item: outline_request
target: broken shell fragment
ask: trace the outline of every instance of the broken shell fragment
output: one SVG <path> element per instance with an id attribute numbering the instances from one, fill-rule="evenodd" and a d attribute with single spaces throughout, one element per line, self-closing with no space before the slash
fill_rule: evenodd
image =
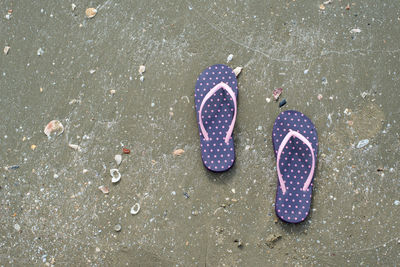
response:
<path id="1" fill-rule="evenodd" d="M 7 55 L 10 49 L 10 46 L 5 46 L 3 51 L 5 55 Z"/>
<path id="2" fill-rule="evenodd" d="M 47 125 L 44 130 L 44 133 L 49 137 L 54 132 L 58 133 L 57 134 L 57 136 L 62 134 L 64 130 L 64 127 L 60 121 L 56 120 L 51 120 Z"/>
<path id="3" fill-rule="evenodd" d="M 40 56 L 42 56 L 44 54 L 44 50 L 41 48 L 40 47 L 37 51 L 37 55 Z"/>
<path id="4" fill-rule="evenodd" d="M 74 11 L 76 8 L 77 7 L 76 4 L 72 3 L 71 6 L 72 11 Z"/>
<path id="5" fill-rule="evenodd" d="M 73 144 L 69 144 L 69 147 L 75 150 L 80 151 L 81 149 L 79 145 Z"/>
<path id="6" fill-rule="evenodd" d="M 97 9 L 93 8 L 87 8 L 85 13 L 88 19 L 89 18 L 93 18 L 97 13 Z"/>
<path id="7" fill-rule="evenodd" d="M 359 148 L 361 148 L 369 144 L 369 140 L 368 139 L 364 139 L 360 141 L 359 141 L 356 147 Z"/>
<path id="8" fill-rule="evenodd" d="M 123 148 L 123 153 L 126 154 L 130 154 L 130 150 L 127 148 Z"/>
<path id="9" fill-rule="evenodd" d="M 141 75 L 145 72 L 146 69 L 144 65 L 142 65 L 138 68 L 140 69 L 138 70 Z"/>
<path id="10" fill-rule="evenodd" d="M 227 62 L 228 64 L 231 60 L 232 62 L 233 56 L 233 54 L 230 54 L 227 58 Z"/>
<path id="11" fill-rule="evenodd" d="M 275 101 L 277 101 L 283 90 L 282 88 L 276 88 L 278 89 L 274 89 L 273 94 L 273 98 L 274 96 Z"/>
<path id="12" fill-rule="evenodd" d="M 101 186 L 100 186 L 97 188 L 103 192 L 101 193 L 108 194 L 109 192 L 109 191 L 108 187 L 107 187 L 103 185 Z"/>
<path id="13" fill-rule="evenodd" d="M 112 183 L 118 183 L 120 181 L 121 177 L 121 175 L 118 169 L 110 169 L 110 174 L 112 177 Z"/>
<path id="14" fill-rule="evenodd" d="M 131 208 L 130 212 L 132 215 L 136 215 L 140 210 L 140 205 L 141 204 L 137 203 Z"/>
<path id="15" fill-rule="evenodd" d="M 178 149 L 174 151 L 173 150 L 173 155 L 176 156 L 181 156 L 185 151 L 182 149 Z"/>
<path id="16" fill-rule="evenodd" d="M 236 67 L 233 71 L 236 77 L 238 77 L 241 72 L 243 68 L 244 67 Z"/>
<path id="17" fill-rule="evenodd" d="M 350 29 L 350 33 L 359 33 L 362 31 L 360 29 L 356 28 L 351 30 Z"/>
<path id="18" fill-rule="evenodd" d="M 121 164 L 122 160 L 122 156 L 118 154 L 117 155 L 116 154 L 114 158 L 118 166 Z"/>

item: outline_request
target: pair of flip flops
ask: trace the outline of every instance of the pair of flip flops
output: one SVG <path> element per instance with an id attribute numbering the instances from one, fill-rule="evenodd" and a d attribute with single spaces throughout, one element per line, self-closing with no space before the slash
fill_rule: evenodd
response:
<path id="1" fill-rule="evenodd" d="M 309 213 L 310 208 L 314 174 L 318 150 L 318 137 L 314 124 L 301 112 L 289 110 L 279 114 L 273 126 L 272 139 L 277 162 L 278 183 L 276 195 L 275 209 L 278 217 L 284 221 L 291 223 L 303 222 Z M 215 172 L 224 172 L 233 166 L 235 159 L 234 140 L 232 135 L 237 113 L 238 86 L 235 74 L 230 67 L 220 64 L 207 67 L 198 77 L 195 88 L 195 104 L 199 130 L 201 153 L 204 166 L 208 169 Z"/>

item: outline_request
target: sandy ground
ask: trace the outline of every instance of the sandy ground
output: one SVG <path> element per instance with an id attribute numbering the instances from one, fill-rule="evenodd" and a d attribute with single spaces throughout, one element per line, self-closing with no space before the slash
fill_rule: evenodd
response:
<path id="1" fill-rule="evenodd" d="M 72 1 L 27 1 L 1 0 L 0 5 L 0 32 L 2 48 L 9 45 L 8 55 L 0 53 L 0 266 L 311 266 L 356 266 L 396 266 L 400 261 L 400 181 L 399 177 L 400 117 L 400 1 L 333 1 L 321 7 L 322 1 L 121 1 L 109 0 L 77 1 L 75 11 L 71 7 Z M 273 122 L 279 112 L 288 109 L 300 110 L 313 120 L 319 133 L 320 147 L 311 214 L 303 224 L 291 225 L 279 221 L 275 216 L 274 205 L 277 180 L 271 137 Z M 217 63 L 226 63 L 229 53 L 234 58 L 227 64 L 232 67 L 243 66 L 239 79 L 239 111 L 235 131 L 236 163 L 230 171 L 218 174 L 207 171 L 201 161 L 194 103 L 194 87 L 197 76 L 204 68 Z M 56 118 L 66 127 L 62 135 L 47 138 L 43 131 L 47 123 Z M 287 103 L 282 109 L 273 101 L 266 101 L 279 86 Z M 118 184 L 111 184 L 110 168 L 118 168 L 122 176 Z M 115 163 L 114 156 L 122 153 L 123 146 L 130 149 L 119 167 Z M 97 8 L 97 14 L 92 20 L 85 17 L 87 7 Z M 141 209 L 137 215 L 130 215 L 130 208 L 140 202 Z M 146 65 L 143 82 L 138 71 L 140 65 Z M 101 185 L 109 186 L 108 196 L 97 188 Z M 177 148 L 186 152 L 179 157 L 171 154 Z M 365 138 L 370 142 L 358 149 L 357 144 Z M 71 149 L 67 144 L 78 144 L 81 150 Z M 118 223 L 123 229 L 119 232 L 113 230 Z"/>

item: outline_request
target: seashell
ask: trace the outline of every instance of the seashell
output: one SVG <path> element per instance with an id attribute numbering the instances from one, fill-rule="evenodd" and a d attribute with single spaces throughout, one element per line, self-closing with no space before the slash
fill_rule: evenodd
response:
<path id="1" fill-rule="evenodd" d="M 61 135 L 63 133 L 64 129 L 64 128 L 61 122 L 57 120 L 51 120 L 47 125 L 44 130 L 44 133 L 49 137 L 54 132 L 58 133 L 57 134 L 57 135 Z"/>
<path id="2" fill-rule="evenodd" d="M 69 144 L 68 146 L 73 149 L 79 151 L 81 150 L 81 147 L 79 145 L 73 144 Z"/>
<path id="3" fill-rule="evenodd" d="M 10 46 L 5 46 L 3 51 L 5 55 L 7 55 L 10 49 Z"/>
<path id="4" fill-rule="evenodd" d="M 325 10 L 325 5 L 324 4 L 320 4 L 319 8 L 321 9 L 319 10 Z"/>
<path id="5" fill-rule="evenodd" d="M 361 30 L 359 29 L 354 29 L 350 30 L 350 33 L 361 33 Z"/>
<path id="6" fill-rule="evenodd" d="M 236 77 L 238 77 L 241 72 L 243 68 L 244 67 L 237 67 L 232 71 L 234 72 Z"/>
<path id="7" fill-rule="evenodd" d="M 359 141 L 356 147 L 359 148 L 361 148 L 369 144 L 369 140 L 368 139 L 364 139 L 360 141 Z"/>
<path id="8" fill-rule="evenodd" d="M 74 11 L 76 8 L 77 7 L 76 4 L 72 3 L 71 6 L 72 11 Z"/>
<path id="9" fill-rule="evenodd" d="M 37 51 L 37 55 L 40 56 L 42 56 L 44 54 L 44 50 L 41 48 L 40 47 Z"/>
<path id="10" fill-rule="evenodd" d="M 130 154 L 130 150 L 127 148 L 123 148 L 123 153 L 126 154 Z"/>
<path id="11" fill-rule="evenodd" d="M 175 156 L 181 156 L 185 151 L 182 149 L 178 149 L 172 152 L 174 153 L 171 153 Z"/>
<path id="12" fill-rule="evenodd" d="M 275 101 L 277 101 L 283 90 L 282 88 L 276 88 L 278 89 L 274 89 L 273 94 L 273 98 L 274 96 Z"/>
<path id="13" fill-rule="evenodd" d="M 131 208 L 130 212 L 132 215 L 136 215 L 140 210 L 140 205 L 141 204 L 137 203 Z"/>
<path id="14" fill-rule="evenodd" d="M 114 226 L 114 230 L 117 232 L 120 232 L 122 228 L 123 227 L 119 224 L 118 224 Z"/>
<path id="15" fill-rule="evenodd" d="M 139 78 L 142 83 L 144 80 L 144 76 L 142 76 Z"/>
<path id="16" fill-rule="evenodd" d="M 93 8 L 87 8 L 85 13 L 88 19 L 89 18 L 93 18 L 97 13 L 97 9 Z"/>
<path id="17" fill-rule="evenodd" d="M 231 60 L 232 62 L 233 56 L 233 54 L 230 54 L 227 58 L 227 62 L 228 64 Z"/>
<path id="18" fill-rule="evenodd" d="M 118 154 L 117 155 L 116 154 L 114 158 L 118 166 L 121 164 L 122 160 L 122 156 Z"/>
<path id="19" fill-rule="evenodd" d="M 100 186 L 97 188 L 103 192 L 101 193 L 108 194 L 109 192 L 109 191 L 108 187 L 107 187 L 103 185 L 101 186 Z"/>
<path id="20" fill-rule="evenodd" d="M 110 174 L 112 177 L 112 183 L 118 183 L 120 181 L 121 177 L 121 175 L 118 169 L 110 169 Z"/>
<path id="21" fill-rule="evenodd" d="M 142 65 L 138 68 L 140 69 L 138 70 L 141 75 L 145 72 L 145 68 L 146 69 L 144 65 Z"/>

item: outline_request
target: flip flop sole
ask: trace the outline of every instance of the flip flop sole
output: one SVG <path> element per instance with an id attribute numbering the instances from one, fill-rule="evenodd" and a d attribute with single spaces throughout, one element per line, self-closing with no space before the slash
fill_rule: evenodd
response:
<path id="1" fill-rule="evenodd" d="M 310 172 L 312 163 L 312 157 L 311 152 L 307 145 L 295 137 L 291 137 L 282 152 L 280 159 L 280 170 L 287 190 L 284 195 L 278 180 L 278 184 L 276 194 L 275 210 L 278 217 L 285 222 L 294 223 L 298 223 L 304 221 L 309 214 L 312 196 L 313 180 L 306 191 L 302 190 Z M 291 110 L 280 113 L 274 123 L 272 136 L 275 155 L 277 157 L 278 150 L 283 140 L 290 130 L 297 131 L 305 137 L 311 144 L 314 151 L 315 159 L 317 159 L 318 149 L 318 138 L 316 128 L 310 119 L 300 112 Z"/>
<path id="2" fill-rule="evenodd" d="M 238 94 L 237 79 L 232 69 L 225 65 L 218 64 L 209 67 L 200 74 L 195 85 L 195 101 L 196 115 L 199 128 L 201 154 L 204 166 L 211 171 L 218 172 L 226 171 L 233 166 L 235 159 L 234 141 L 233 137 L 229 140 L 229 144 L 224 143 L 224 139 L 232 121 L 234 114 L 234 104 L 232 99 L 228 92 L 222 89 L 217 91 L 205 104 L 202 111 L 202 118 L 204 126 L 211 140 L 205 140 L 202 134 L 199 121 L 199 112 L 202 101 L 208 92 L 216 85 L 223 82 L 230 86 L 237 99 Z"/>

